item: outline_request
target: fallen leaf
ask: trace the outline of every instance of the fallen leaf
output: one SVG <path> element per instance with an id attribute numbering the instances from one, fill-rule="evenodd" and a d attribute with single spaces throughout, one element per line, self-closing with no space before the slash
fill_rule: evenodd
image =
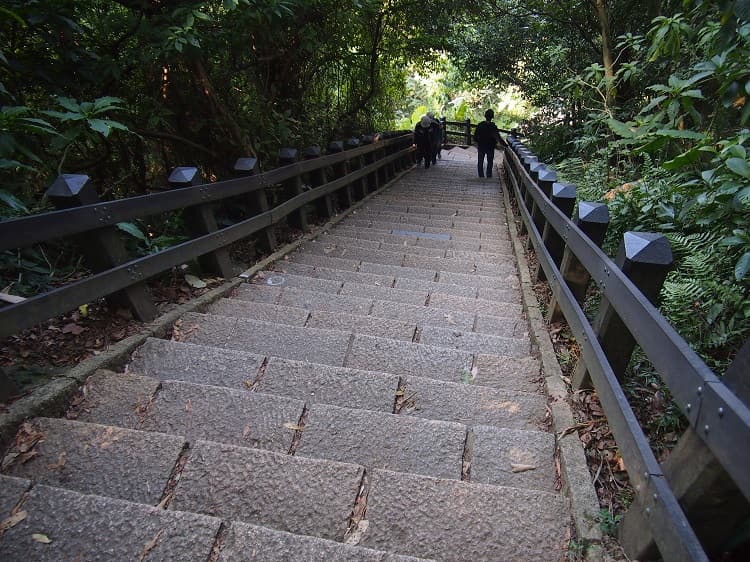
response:
<path id="1" fill-rule="evenodd" d="M 292 430 L 298 431 L 303 429 L 303 427 L 298 424 L 290 422 L 288 422 L 283 424 L 283 427 Z"/>
<path id="2" fill-rule="evenodd" d="M 66 452 L 64 451 L 59 453 L 57 463 L 48 464 L 47 467 L 50 470 L 56 470 L 64 468 L 66 461 Z"/>
<path id="3" fill-rule="evenodd" d="M 511 469 L 513 473 L 520 473 L 532 470 L 535 470 L 537 467 L 533 465 L 519 464 L 512 463 L 511 465 Z"/>
<path id="4" fill-rule="evenodd" d="M 69 333 L 75 335 L 80 335 L 86 328 L 74 323 L 70 323 L 65 325 L 62 329 L 62 333 L 67 334 Z"/>
<path id="5" fill-rule="evenodd" d="M 364 519 L 358 522 L 357 526 L 349 536 L 344 539 L 344 543 L 348 545 L 356 545 L 360 543 L 369 526 L 369 521 Z"/>
<path id="6" fill-rule="evenodd" d="M 4 531 L 13 527 L 25 519 L 28 515 L 27 511 L 23 510 L 14 514 L 0 522 L 0 532 L 4 532 Z"/>
<path id="7" fill-rule="evenodd" d="M 243 438 L 244 440 L 248 440 L 250 436 L 251 433 L 251 429 L 249 425 L 247 425 L 244 427 L 243 434 Z"/>
<path id="8" fill-rule="evenodd" d="M 39 533 L 35 533 L 31 536 L 34 541 L 42 543 L 47 544 L 51 543 L 52 541 L 47 535 Z"/>
<path id="9" fill-rule="evenodd" d="M 191 412 L 192 410 L 192 403 L 191 399 L 188 399 L 185 405 L 185 408 L 186 412 Z"/>
<path id="10" fill-rule="evenodd" d="M 198 289 L 204 288 L 207 286 L 206 282 L 199 278 L 193 275 L 189 274 L 185 274 L 184 278 L 187 283 L 192 287 Z"/>

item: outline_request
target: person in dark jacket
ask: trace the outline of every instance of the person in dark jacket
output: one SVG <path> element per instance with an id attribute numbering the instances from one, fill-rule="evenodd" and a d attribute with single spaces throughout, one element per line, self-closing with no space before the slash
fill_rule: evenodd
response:
<path id="1" fill-rule="evenodd" d="M 413 143 L 417 149 L 417 157 L 419 162 L 420 156 L 424 158 L 425 164 L 425 168 L 429 168 L 435 157 L 433 151 L 433 147 L 431 131 L 431 121 L 429 117 L 424 115 L 414 129 Z"/>
<path id="2" fill-rule="evenodd" d="M 442 138 L 443 135 L 440 123 L 435 117 L 434 112 L 428 112 L 427 115 L 431 121 L 430 129 L 433 147 L 433 156 L 432 163 L 436 165 L 436 159 L 441 158 Z"/>
<path id="3" fill-rule="evenodd" d="M 484 115 L 486 120 L 475 127 L 474 139 L 477 143 L 478 153 L 478 176 L 481 178 L 485 177 L 484 161 L 486 157 L 486 177 L 491 179 L 495 147 L 497 143 L 504 144 L 504 141 L 500 138 L 498 127 L 491 121 L 494 117 L 494 110 L 488 109 Z"/>

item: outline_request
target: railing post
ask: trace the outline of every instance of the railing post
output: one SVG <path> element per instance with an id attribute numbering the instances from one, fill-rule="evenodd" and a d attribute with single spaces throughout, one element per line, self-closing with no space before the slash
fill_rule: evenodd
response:
<path id="1" fill-rule="evenodd" d="M 207 204 L 201 204 L 185 208 L 184 214 L 187 230 L 191 236 L 196 237 L 215 232 L 219 230 L 211 203 Z M 234 275 L 234 271 L 227 247 L 221 247 L 198 258 L 198 262 L 202 270 L 226 278 L 230 278 Z M 196 167 L 175 167 L 168 177 L 168 184 L 172 187 L 180 188 L 200 186 L 201 192 L 207 195 L 212 186 L 207 184 Z"/>
<path id="2" fill-rule="evenodd" d="M 650 302 L 655 303 L 673 261 L 670 245 L 667 239 L 662 234 L 643 232 L 626 232 L 615 261 L 616 264 Z M 598 315 L 592 325 L 612 369 L 618 380 L 622 379 L 635 346 L 635 340 L 617 313 L 606 298 L 602 298 Z M 591 388 L 591 380 L 584 361 L 579 361 L 573 375 L 573 389 Z M 601 280 L 600 285 L 606 286 L 606 278 Z"/>
<path id="3" fill-rule="evenodd" d="M 325 218 L 329 218 L 334 215 L 334 208 L 331 194 L 327 194 L 315 201 L 315 205 L 319 216 Z M 327 183 L 325 168 L 320 168 L 311 172 L 309 179 L 312 188 L 314 189 Z M 321 157 L 321 150 L 319 146 L 314 145 L 307 148 L 303 151 L 303 160 L 312 160 Z"/>
<path id="4" fill-rule="evenodd" d="M 557 181 L 557 173 L 548 168 L 538 170 L 537 179 L 537 184 L 548 201 L 552 191 L 552 185 Z M 529 194 L 529 198 L 531 203 L 531 216 L 534 224 L 541 236 L 545 228 L 546 221 L 540 205 Z M 532 248 L 531 236 L 528 238 L 526 249 L 528 250 Z"/>
<path id="5" fill-rule="evenodd" d="M 379 179 L 377 173 L 370 173 L 367 177 L 367 189 L 368 193 L 375 191 L 379 188 Z M 361 144 L 369 146 L 373 144 L 376 136 L 373 134 L 362 135 Z M 365 157 L 365 165 L 375 164 L 377 158 L 376 151 L 371 151 Z"/>
<path id="6" fill-rule="evenodd" d="M 333 166 L 333 169 L 336 179 L 346 176 L 349 172 L 349 166 L 347 161 L 345 160 Z M 344 207 L 347 208 L 351 207 L 354 201 L 350 185 L 346 185 L 343 189 L 337 190 L 338 195 L 343 193 L 344 201 Z M 327 153 L 330 154 L 335 154 L 344 152 L 344 141 L 333 141 L 328 144 Z"/>
<path id="7" fill-rule="evenodd" d="M 246 199 L 249 208 L 252 214 L 258 214 L 269 210 L 269 205 L 265 188 L 250 192 Z M 258 233 L 256 243 L 261 251 L 265 253 L 272 253 L 276 247 L 277 243 L 273 225 L 272 225 Z M 234 174 L 241 176 L 250 176 L 255 174 L 258 168 L 258 163 L 257 158 L 251 157 L 237 159 L 233 167 Z"/>
<path id="8" fill-rule="evenodd" d="M 130 259 L 116 228 L 110 226 L 88 232 L 75 238 L 89 267 L 96 273 L 105 271 Z M 61 174 L 47 190 L 46 195 L 57 209 L 67 209 L 101 202 L 94 186 L 87 175 L 79 174 Z M 145 281 L 140 281 L 107 297 L 107 301 L 116 307 L 128 307 L 139 321 L 150 321 L 156 317 L 157 311 Z M 135 266 L 130 277 L 135 280 L 141 279 L 142 275 Z"/>
<path id="9" fill-rule="evenodd" d="M 352 189 L 356 199 L 360 199 L 367 195 L 366 182 L 366 178 L 363 177 L 352 182 Z M 350 159 L 350 173 L 358 170 L 363 167 L 363 157 L 361 156 Z M 345 150 L 352 150 L 358 148 L 360 145 L 360 140 L 354 137 L 347 140 L 345 144 Z"/>
<path id="10" fill-rule="evenodd" d="M 471 124 L 471 120 L 467 117 L 464 122 L 464 140 L 466 146 L 472 146 Z"/>
<path id="11" fill-rule="evenodd" d="M 609 210 L 605 203 L 587 202 L 583 201 L 579 203 L 574 221 L 576 225 L 595 244 L 600 247 L 603 243 L 609 223 Z M 562 277 L 570 289 L 579 305 L 583 306 L 590 277 L 589 273 L 570 249 L 566 246 L 560 264 L 560 269 Z M 548 309 L 548 322 L 553 323 L 563 319 L 563 315 L 555 296 L 553 296 Z"/>
<path id="12" fill-rule="evenodd" d="M 439 119 L 441 131 L 441 137 L 443 147 L 446 144 L 447 140 L 447 120 L 445 116 L 444 116 Z"/>
<path id="13" fill-rule="evenodd" d="M 662 465 L 665 476 L 679 502 L 706 551 L 714 559 L 720 559 L 728 541 L 738 534 L 741 524 L 750 517 L 750 508 L 742 493 L 693 428 L 688 427 L 667 459 Z M 653 558 L 656 550 L 650 531 L 650 522 L 641 509 L 630 508 L 625 515 L 618 530 L 621 542 L 631 558 L 645 559 Z M 745 404 L 750 404 L 750 382 L 747 375 L 750 370 L 750 338 L 744 344 L 721 378 L 722 382 Z M 700 397 L 696 395 L 696 402 L 693 406 L 694 412 L 701 408 Z"/>
<path id="14" fill-rule="evenodd" d="M 307 214 L 303 206 L 287 215 L 287 222 L 290 227 L 299 229 L 303 231 L 308 230 L 308 221 Z M 302 178 L 299 174 L 283 182 L 283 191 L 286 200 L 293 198 L 303 192 Z M 281 166 L 291 165 L 297 162 L 298 156 L 298 152 L 296 148 L 286 147 L 279 150 L 278 157 L 280 167 Z"/>
<path id="15" fill-rule="evenodd" d="M 550 198 L 552 204 L 556 207 L 569 219 L 572 215 L 575 204 L 577 190 L 575 185 L 571 184 L 554 182 L 552 186 L 552 191 Z M 550 223 L 545 221 L 544 228 L 542 234 L 542 242 L 551 256 L 554 263 L 559 267 L 562 259 L 565 247 L 565 243 L 562 236 L 552 227 Z M 546 279 L 541 263 L 537 264 L 536 277 L 537 281 Z"/>
<path id="16" fill-rule="evenodd" d="M 531 190 L 524 187 L 521 189 L 523 196 L 523 203 L 526 208 L 533 217 L 534 203 Z M 538 185 L 539 177 L 539 173 L 548 169 L 545 163 L 537 162 L 531 165 L 530 174 L 534 183 Z M 527 225 L 522 220 L 519 233 L 524 234 L 527 232 Z M 521 180 L 521 184 L 523 184 L 523 180 Z"/>

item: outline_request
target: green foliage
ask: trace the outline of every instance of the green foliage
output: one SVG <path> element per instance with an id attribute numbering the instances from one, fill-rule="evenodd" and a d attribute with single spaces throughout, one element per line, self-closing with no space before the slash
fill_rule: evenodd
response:
<path id="1" fill-rule="evenodd" d="M 601 508 L 599 514 L 599 525 L 600 529 L 605 535 L 616 536 L 617 531 L 617 527 L 623 517 L 620 514 L 616 515 L 606 508 Z"/>

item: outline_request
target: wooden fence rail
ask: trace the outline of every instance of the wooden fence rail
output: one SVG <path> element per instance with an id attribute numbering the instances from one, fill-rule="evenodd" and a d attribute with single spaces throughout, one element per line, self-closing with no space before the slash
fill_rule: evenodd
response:
<path id="1" fill-rule="evenodd" d="M 307 160 L 290 163 L 274 170 L 209 184 L 202 183 L 195 168 L 181 168 L 171 181 L 172 185 L 186 185 L 165 192 L 114 201 L 100 202 L 82 175 L 60 177 L 50 190 L 50 197 L 66 208 L 33 216 L 0 222 L 0 250 L 16 249 L 68 237 L 78 239 L 81 245 L 95 251 L 84 252 L 94 275 L 0 309 L 0 338 L 15 334 L 40 322 L 102 297 L 120 295 L 120 301 L 128 304 L 139 319 L 148 320 L 156 313 L 147 291 L 120 293 L 142 285 L 145 280 L 193 259 L 214 257 L 199 263 L 219 276 L 229 276 L 227 251 L 229 245 L 255 234 L 267 235 L 260 240 L 268 252 L 276 245 L 271 228 L 285 219 L 297 226 L 306 226 L 306 206 L 313 204 L 324 217 L 333 214 L 332 197 L 337 196 L 345 208 L 413 164 L 412 134 L 397 133 L 374 142 L 370 137 L 367 144 L 351 143 L 342 151 L 335 142 L 326 156 L 313 156 L 311 151 Z M 191 236 L 189 240 L 147 256 L 135 258 L 126 254 L 116 228 L 117 223 L 179 210 L 193 211 L 186 219 Z M 217 228 L 213 207 L 216 203 L 235 197 L 249 197 L 255 214 L 244 220 L 223 228 Z M 272 209 L 268 207 L 266 194 L 270 187 L 283 185 L 284 200 Z M 256 159 L 239 159 L 237 171 L 252 174 Z M 303 185 L 303 178 L 311 180 Z"/>
<path id="2" fill-rule="evenodd" d="M 546 278 L 554 295 L 549 315 L 564 315 L 583 352 L 573 383 L 578 389 L 593 382 L 637 495 L 620 528 L 621 542 L 630 556 L 640 558 L 650 555 L 654 542 L 664 560 L 708 560 L 703 545 L 714 546 L 735 531 L 726 521 L 738 522 L 748 515 L 747 504 L 750 493 L 750 408 L 702 362 L 653 305 L 672 259 L 666 238 L 652 233 L 627 233 L 615 261 L 610 260 L 600 248 L 607 220 L 601 204 L 580 202 L 578 215 L 571 220 L 573 185 L 557 183 L 557 175 L 512 135 L 505 151 L 504 165 L 512 193 L 518 203 L 523 227 L 539 260 L 538 278 Z M 744 497 L 744 501 L 724 504 L 734 509 L 723 520 L 707 522 L 693 510 L 684 511 L 685 499 L 699 488 L 701 497 L 713 497 L 719 488 L 704 485 L 707 472 L 696 472 L 692 480 L 675 491 L 673 473 L 659 465 L 619 383 L 636 343 L 646 353 L 691 425 L 683 439 L 699 442 L 681 448 L 694 453 L 703 446 L 728 477 L 712 480 L 721 482 L 723 497 Z M 596 281 L 602 296 L 599 314 L 592 326 L 581 307 L 589 279 Z M 684 452 L 675 452 L 685 462 L 691 462 Z M 702 505 L 693 498 L 689 506 Z"/>

